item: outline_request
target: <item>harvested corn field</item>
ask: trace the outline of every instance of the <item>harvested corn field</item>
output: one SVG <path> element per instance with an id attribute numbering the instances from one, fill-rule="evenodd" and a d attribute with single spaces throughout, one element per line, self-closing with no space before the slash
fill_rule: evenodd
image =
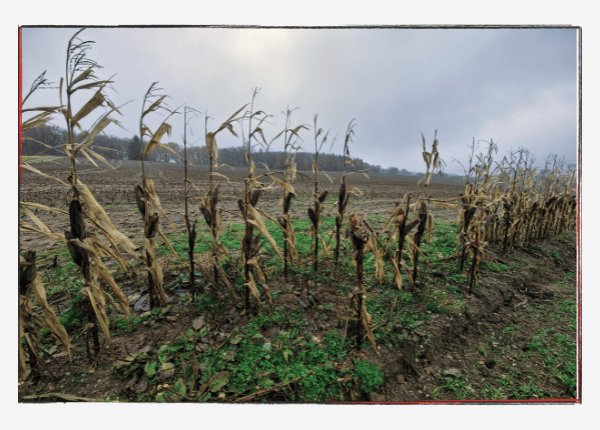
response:
<path id="1" fill-rule="evenodd" d="M 112 101 L 113 77 L 100 77 L 102 67 L 88 55 L 94 43 L 78 31 L 68 39 L 64 72 L 55 88 L 42 72 L 21 100 L 26 157 L 21 161 L 19 215 L 19 401 L 24 402 L 98 401 L 153 402 L 279 403 L 493 401 L 580 401 L 580 372 L 578 366 L 578 243 L 579 211 L 577 169 L 565 156 L 549 153 L 541 164 L 525 146 L 499 152 L 499 142 L 473 139 L 467 162 L 455 143 L 449 151 L 436 131 L 410 145 L 391 146 L 386 110 L 376 118 L 363 110 L 368 134 L 360 134 L 361 122 L 351 118 L 335 136 L 319 126 L 319 115 L 314 113 L 312 125 L 297 122 L 293 107 L 282 110 L 279 122 L 263 108 L 258 88 L 217 120 L 190 106 L 170 107 L 168 94 L 155 81 L 139 92 L 136 113 Z M 370 165 L 356 155 L 409 163 L 416 172 Z M 106 129 L 127 124 L 138 132 L 130 141 L 105 135 Z M 30 95 L 58 88 L 58 102 L 32 106 Z M 202 147 L 192 145 L 192 130 L 203 116 Z M 182 143 L 164 142 L 176 126 L 183 128 Z M 451 159 L 461 165 L 464 175 L 444 173 Z M 64 129 L 49 123 L 64 118 Z M 314 153 L 304 149 L 314 139 Z M 384 147 L 391 155 L 376 154 Z"/>

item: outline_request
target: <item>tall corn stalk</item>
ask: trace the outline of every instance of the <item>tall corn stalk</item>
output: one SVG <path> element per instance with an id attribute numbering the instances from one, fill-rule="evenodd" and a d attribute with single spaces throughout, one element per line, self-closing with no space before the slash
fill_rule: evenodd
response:
<path id="1" fill-rule="evenodd" d="M 422 135 L 423 149 L 423 158 L 427 167 L 422 196 L 417 203 L 419 207 L 417 230 L 413 237 L 411 247 L 412 252 L 411 258 L 413 266 L 411 285 L 414 294 L 417 292 L 416 284 L 419 275 L 418 266 L 418 260 L 420 252 L 421 241 L 427 226 L 428 234 L 428 241 L 431 241 L 431 233 L 433 226 L 433 215 L 428 213 L 426 190 L 434 173 L 442 170 L 445 163 L 439 156 L 438 148 L 437 129 L 434 134 L 434 140 L 432 146 L 431 152 L 427 152 L 426 141 L 424 135 Z"/>
<path id="2" fill-rule="evenodd" d="M 226 129 L 236 137 L 238 136 L 233 129 L 233 123 L 239 120 L 238 114 L 244 110 L 247 105 L 241 108 L 227 120 L 214 132 L 207 132 L 207 122 L 209 118 L 205 113 L 205 140 L 209 157 L 209 190 L 202 200 L 200 205 L 200 209 L 203 214 L 205 221 L 210 229 L 212 242 L 213 272 L 213 281 L 216 288 L 219 283 L 219 278 L 223 281 L 231 293 L 234 294 L 227 277 L 223 272 L 221 264 L 222 259 L 229 256 L 229 252 L 219 241 L 220 228 L 222 220 L 222 212 L 218 205 L 218 186 L 214 189 L 213 182 L 213 177 L 217 176 L 222 177 L 229 181 L 227 177 L 219 172 L 226 164 L 220 165 L 218 157 L 218 148 L 216 138 L 217 134 Z"/>
<path id="3" fill-rule="evenodd" d="M 25 339 L 30 368 L 30 380 L 37 381 L 40 377 L 40 366 L 46 370 L 45 364 L 39 355 L 40 348 L 39 339 L 33 323 L 35 319 L 40 326 L 49 328 L 51 332 L 65 347 L 71 360 L 70 350 L 72 346 L 64 328 L 60 323 L 47 302 L 43 285 L 37 271 L 35 250 L 28 250 L 24 256 L 20 256 L 20 243 L 19 246 L 19 376 L 19 381 L 23 382 L 27 379 L 26 354 L 21 341 Z M 45 77 L 45 71 L 34 80 L 28 93 L 21 102 L 21 113 L 42 111 L 21 124 L 21 131 L 29 130 L 42 125 L 51 120 L 53 114 L 63 106 L 49 107 L 22 108 L 29 97 L 38 89 L 50 89 L 52 84 Z M 38 304 L 44 309 L 45 321 L 32 311 L 32 302 L 28 296 L 31 289 L 34 293 Z M 51 178 L 55 179 L 65 185 L 67 184 L 51 176 L 43 174 L 26 163 L 22 164 L 20 158 L 20 164 L 27 169 Z M 44 143 L 37 141 L 43 145 L 51 148 Z"/>
<path id="4" fill-rule="evenodd" d="M 248 166 L 248 175 L 245 181 L 245 188 L 244 199 L 238 200 L 238 205 L 245 223 L 245 232 L 241 242 L 242 248 L 242 258 L 245 294 L 244 303 L 246 310 L 250 312 L 250 293 L 260 302 L 260 296 L 252 273 L 254 269 L 265 292 L 270 308 L 273 309 L 273 304 L 269 288 L 266 283 L 266 278 L 260 265 L 260 250 L 265 241 L 260 242 L 261 233 L 271 245 L 273 249 L 283 262 L 284 258 L 268 231 L 257 206 L 263 187 L 262 183 L 258 182 L 261 176 L 267 175 L 256 176 L 255 167 L 251 155 L 254 141 L 268 149 L 269 145 L 266 140 L 261 126 L 269 116 L 261 110 L 254 112 L 254 102 L 259 89 L 255 87 L 249 109 L 239 121 L 243 123 L 245 119 L 248 123 L 248 133 L 246 137 L 242 126 L 242 136 L 246 159 Z M 272 177 L 272 179 L 289 192 L 294 193 L 292 186 Z M 253 121 L 256 117 L 258 124 L 253 128 Z M 254 227 L 260 231 L 254 237 Z"/>
<path id="5" fill-rule="evenodd" d="M 340 240 L 340 233 L 346 208 L 351 194 L 346 190 L 346 164 L 352 164 L 352 161 L 350 157 L 349 144 L 352 140 L 352 136 L 354 133 L 354 119 L 352 119 L 347 127 L 344 143 L 343 154 L 343 170 L 341 180 L 341 185 L 338 197 L 338 212 L 336 215 L 336 229 L 335 231 L 336 243 L 334 251 L 334 264 L 337 268 L 339 262 Z"/>
<path id="6" fill-rule="evenodd" d="M 114 306 L 113 298 L 101 288 L 98 282 L 99 275 L 109 284 L 113 294 L 117 297 L 124 316 L 128 319 L 129 307 L 126 299 L 101 259 L 102 256 L 109 256 L 115 259 L 127 273 L 128 265 L 118 251 L 118 244 L 122 245 L 129 253 L 134 255 L 134 244 L 126 237 L 116 230 L 108 216 L 85 185 L 77 179 L 76 157 L 80 152 L 93 164 L 97 166 L 92 157 L 112 167 L 104 158 L 91 149 L 94 139 L 110 123 L 120 124 L 110 116 L 114 112 L 121 114 L 104 93 L 104 88 L 111 84 L 111 80 L 99 80 L 94 74 L 100 67 L 97 63 L 87 57 L 86 52 L 94 42 L 81 40 L 77 37 L 84 29 L 77 31 L 69 41 L 65 66 L 65 79 L 61 78 L 59 88 L 61 105 L 65 106 L 62 101 L 62 90 L 64 85 L 66 94 L 66 107 L 59 110 L 66 117 L 68 141 L 63 147 L 70 160 L 71 174 L 68 178 L 73 191 L 73 198 L 69 206 L 70 230 L 66 230 L 63 238 L 53 233 L 35 216 L 29 215 L 43 233 L 53 238 L 66 240 L 71 257 L 82 272 L 84 288 L 80 291 L 89 298 L 88 316 L 90 321 L 87 331 L 87 337 L 92 336 L 94 355 L 89 350 L 89 342 L 85 341 L 90 362 L 94 362 L 101 350 L 98 335 L 98 323 L 101 327 L 110 347 L 110 336 L 105 308 L 106 300 Z M 75 128 L 82 130 L 81 121 L 104 104 L 108 107 L 108 111 L 100 116 L 88 131 L 78 136 L 79 143 L 75 141 Z M 73 113 L 72 95 L 84 90 L 95 90 L 94 94 L 77 112 Z M 91 222 L 109 242 L 112 248 L 108 247 L 100 238 L 87 232 L 85 218 Z M 80 201 L 85 202 L 85 208 Z"/>
<path id="7" fill-rule="evenodd" d="M 323 146 L 327 141 L 329 132 L 325 133 L 321 140 L 320 145 L 318 142 L 319 135 L 323 134 L 323 128 L 317 128 L 318 114 L 315 114 L 313 118 L 314 124 L 313 131 L 314 129 L 315 154 L 312 163 L 312 168 L 314 176 L 314 189 L 312 197 L 314 204 L 313 208 L 309 207 L 308 212 L 312 225 L 309 231 L 309 236 L 314 237 L 313 271 L 318 272 L 318 246 L 320 237 L 319 234 L 319 223 L 321 214 L 323 210 L 323 204 L 329 192 L 325 191 L 319 194 L 318 182 L 318 156 Z"/>
<path id="8" fill-rule="evenodd" d="M 283 133 L 284 137 L 284 146 L 283 195 L 281 202 L 282 216 L 277 218 L 283 232 L 284 280 L 288 280 L 288 263 L 292 264 L 299 259 L 295 247 L 295 236 L 289 211 L 291 202 L 295 195 L 291 189 L 291 182 L 295 179 L 296 173 L 296 166 L 294 159 L 297 152 L 301 147 L 297 144 L 298 134 L 301 129 L 309 129 L 303 124 L 292 129 L 290 123 L 293 110 L 287 108 L 285 114 L 286 119 Z M 292 141 L 293 137 L 297 139 Z"/>
<path id="9" fill-rule="evenodd" d="M 192 222 L 190 221 L 188 209 L 188 184 L 194 185 L 188 178 L 187 138 L 188 121 L 187 116 L 188 112 L 195 116 L 199 112 L 191 107 L 185 106 L 184 109 L 184 134 L 183 138 L 184 144 L 184 198 L 185 210 L 184 219 L 188 235 L 188 255 L 190 267 L 190 283 L 192 298 L 194 301 L 196 297 L 195 270 L 194 265 L 194 249 L 196 234 L 196 221 Z"/>
<path id="10" fill-rule="evenodd" d="M 142 175 L 142 188 L 138 184 L 135 188 L 136 202 L 144 221 L 145 251 L 148 279 L 148 289 L 151 308 L 167 306 L 168 301 L 162 285 L 163 277 L 162 270 L 155 257 L 154 250 L 157 246 L 155 237 L 158 233 L 176 258 L 180 261 L 178 256 L 159 227 L 159 217 L 158 212 L 151 213 L 157 208 L 171 226 L 175 228 L 162 209 L 161 205 L 152 180 L 146 178 L 145 165 L 145 157 L 158 147 L 162 148 L 177 154 L 174 150 L 159 142 L 165 134 L 170 135 L 171 127 L 166 121 L 177 112 L 177 109 L 171 111 L 164 102 L 167 95 L 160 95 L 156 94 L 163 89 L 157 88 L 157 82 L 153 82 L 147 91 L 143 100 L 139 126 L 140 133 Z M 161 109 L 167 111 L 168 115 L 154 133 L 144 122 L 146 116 Z M 148 143 L 144 145 L 144 135 L 149 137 Z M 147 103 L 151 105 L 146 107 Z"/>
<path id="11" fill-rule="evenodd" d="M 53 83 L 48 81 L 45 77 L 46 70 L 37 77 L 32 84 L 28 93 L 21 101 L 21 113 L 34 112 L 41 112 L 21 123 L 21 132 L 24 132 L 45 124 L 51 120 L 52 116 L 62 108 L 62 106 L 39 107 L 29 108 L 23 108 L 28 98 L 36 91 L 40 89 L 51 89 L 56 88 L 51 86 Z M 21 150 L 19 153 L 19 166 L 31 171 L 56 180 L 66 186 L 67 184 L 51 176 L 46 175 L 34 168 L 28 163 L 22 163 Z M 32 138 L 22 137 L 21 140 L 31 140 L 49 149 L 56 149 L 44 143 Z M 19 169 L 19 184 L 21 184 L 21 169 Z"/>

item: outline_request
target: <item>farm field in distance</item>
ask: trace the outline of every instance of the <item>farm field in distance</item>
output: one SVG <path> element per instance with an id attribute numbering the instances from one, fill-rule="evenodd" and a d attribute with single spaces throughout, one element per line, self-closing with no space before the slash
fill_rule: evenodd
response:
<path id="1" fill-rule="evenodd" d="M 125 231 L 129 228 L 137 231 L 140 227 L 140 216 L 136 209 L 134 187 L 141 182 L 141 163 L 136 161 L 109 160 L 116 169 L 112 170 L 103 165 L 98 168 L 85 160 L 80 160 L 78 171 L 79 179 L 86 184 L 117 226 Z M 366 214 L 374 216 L 374 225 L 385 223 L 397 203 L 401 201 L 405 193 L 413 193 L 415 198 L 421 194 L 422 186 L 414 178 L 385 175 L 369 175 L 369 180 L 359 173 L 348 179 L 349 187 L 357 187 L 364 195 L 351 197 L 350 213 L 356 211 L 359 216 Z M 148 178 L 153 180 L 162 204 L 173 223 L 183 228 L 183 164 L 171 163 L 146 162 Z M 68 208 L 72 195 L 68 187 L 24 169 L 20 200 L 61 208 Z M 247 171 L 243 168 L 222 170 L 231 182 L 216 177 L 215 183 L 219 184 L 219 202 L 221 207 L 227 211 L 238 213 L 237 201 L 243 193 Z M 313 187 L 313 172 L 302 170 L 293 185 L 298 194 L 290 210 L 293 216 L 306 219 L 306 213 Z M 198 207 L 198 199 L 208 191 L 208 166 L 190 167 L 188 172 L 190 179 L 198 188 L 189 187 L 191 219 L 202 219 Z M 455 197 L 464 191 L 464 183 L 460 181 L 433 181 L 428 190 L 432 197 L 440 199 Z M 59 157 L 52 162 L 33 164 L 45 173 L 65 181 L 70 173 L 68 159 Z M 274 216 L 280 211 L 281 189 L 264 190 L 261 199 L 261 209 Z M 328 191 L 328 204 L 326 210 L 336 201 L 339 190 L 339 180 L 341 172 L 328 172 L 334 183 L 321 175 L 319 187 L 320 191 Z M 39 217 L 53 230 L 61 231 L 68 226 L 68 219 L 57 215 L 38 212 Z M 40 250 L 57 246 L 53 241 L 42 236 L 23 231 L 21 240 L 26 242 L 33 241 Z M 457 215 L 455 211 L 433 208 L 438 211 L 437 215 L 449 221 Z M 174 230 L 164 221 L 161 226 L 170 233 Z M 240 217 L 231 216 L 232 222 L 240 222 Z M 228 222 L 228 215 L 224 213 L 224 222 Z M 267 172 L 258 168 L 257 174 Z"/>
<path id="2" fill-rule="evenodd" d="M 211 269 L 210 234 L 198 205 L 208 189 L 208 166 L 189 166 L 188 177 L 198 188 L 188 187 L 190 220 L 198 220 L 195 253 L 201 290 L 195 302 L 191 299 L 184 213 L 183 164 L 146 162 L 146 177 L 153 180 L 164 211 L 176 227 L 172 228 L 161 216 L 161 226 L 180 258 L 178 262 L 158 237 L 157 258 L 164 274 L 164 286 L 170 305 L 162 309 L 149 309 L 144 259 L 136 260 L 124 253 L 138 275 L 128 277 L 114 260 L 106 260 L 132 309 L 128 326 L 117 307 L 110 310 L 112 352 L 105 344 L 97 366 L 88 364 L 78 290 L 82 288 L 80 271 L 72 261 L 66 246 L 34 232 L 20 231 L 20 251 L 37 250 L 37 264 L 49 302 L 73 341 L 72 364 L 59 341 L 41 329 L 42 358 L 47 369 L 38 381 L 26 381 L 19 394 L 21 401 L 57 401 L 77 399 L 133 401 L 372 402 L 408 402 L 438 400 L 496 400 L 575 399 L 577 395 L 576 273 L 577 249 L 575 230 L 504 252 L 491 246 L 493 256 L 479 264 L 479 284 L 467 293 L 467 263 L 461 271 L 454 255 L 457 251 L 458 211 L 430 205 L 433 221 L 430 243 L 424 235 L 420 265 L 422 288 L 416 295 L 410 292 L 408 277 L 403 279 L 403 289 L 398 288 L 386 255 L 382 282 L 376 280 L 373 254 L 365 251 L 365 306 L 373 320 L 371 326 L 378 350 L 366 340 L 358 353 L 351 348 L 358 341 L 349 298 L 356 284 L 353 250 L 348 239 L 343 240 L 339 266 L 333 267 L 332 249 L 321 254 L 318 273 L 314 273 L 308 256 L 312 239 L 308 237 L 313 172 L 301 170 L 292 184 L 297 195 L 290 208 L 301 264 L 291 265 L 287 280 L 283 275 L 283 265 L 268 243 L 264 245 L 262 265 L 275 309 L 255 302 L 252 316 L 222 288 L 213 287 L 203 273 Z M 142 183 L 141 162 L 108 160 L 116 169 L 98 168 L 83 159 L 78 165 L 78 180 L 87 185 L 119 231 L 132 240 L 142 258 L 144 224 L 135 199 L 134 187 Z M 365 218 L 384 243 L 383 227 L 407 192 L 420 197 L 424 186 L 412 177 L 355 174 L 346 179 L 348 188 L 356 187 L 361 192 L 351 196 L 345 212 Z M 245 227 L 237 205 L 244 192 L 245 168 L 221 171 L 230 181 L 219 178 L 219 206 L 223 211 L 221 242 L 231 254 L 223 267 L 235 294 L 243 295 L 241 243 Z M 69 211 L 72 189 L 53 180 L 23 169 L 19 200 Z M 340 187 L 340 172 L 329 173 L 334 183 L 320 175 L 319 191 L 329 191 L 323 209 L 321 235 L 328 238 L 335 225 L 336 204 Z M 275 218 L 281 213 L 282 188 L 265 189 L 257 206 L 274 221 L 265 220 L 270 233 L 282 250 L 283 233 Z M 427 189 L 427 197 L 447 201 L 466 191 L 464 181 L 436 180 L 435 174 Z M 67 157 L 33 164 L 37 170 L 67 182 L 70 166 Z M 69 216 L 37 209 L 34 214 L 57 234 L 69 228 Z M 99 234 L 90 224 L 88 232 Z M 21 210 L 20 219 L 29 220 Z"/>

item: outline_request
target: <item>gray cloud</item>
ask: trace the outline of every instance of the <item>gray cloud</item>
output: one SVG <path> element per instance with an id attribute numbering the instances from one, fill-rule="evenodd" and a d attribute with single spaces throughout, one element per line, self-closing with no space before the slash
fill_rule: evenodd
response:
<path id="1" fill-rule="evenodd" d="M 107 132 L 123 138 L 137 134 L 142 97 L 152 82 L 159 81 L 173 108 L 185 103 L 215 118 L 214 125 L 248 102 L 254 86 L 262 87 L 256 107 L 276 116 L 266 134 L 273 136 L 282 128 L 281 111 L 288 106 L 302 108 L 294 112 L 295 124 L 312 124 L 312 114 L 319 112 L 319 125 L 341 139 L 349 121 L 356 117 L 357 127 L 351 153 L 370 163 L 416 171 L 423 170 L 421 131 L 430 145 L 437 128 L 441 156 L 449 162 L 453 158 L 466 161 L 467 146 L 473 138 L 498 141 L 500 158 L 508 149 L 526 146 L 541 160 L 552 152 L 576 162 L 576 31 L 572 29 L 305 29 L 110 28 L 89 28 L 81 36 L 96 43 L 88 55 L 103 66 L 102 78 L 117 73 L 112 98 L 116 103 L 133 102 L 124 107 L 122 122 L 127 132 L 115 127 Z M 66 46 L 75 29 L 37 28 L 23 30 L 23 80 L 25 89 L 43 69 L 55 83 L 63 76 Z M 57 91 L 46 91 L 31 99 L 31 104 L 55 104 L 58 100 Z M 174 132 L 168 140 L 181 143 L 182 117 L 171 120 Z M 304 133 L 304 148 L 309 151 L 312 147 L 312 130 Z M 203 135 L 203 121 L 199 118 L 194 125 L 196 140 Z M 227 136 L 218 142 L 223 146 L 240 145 L 239 141 Z M 448 163 L 448 171 L 461 173 L 458 163 Z M 54 124 L 63 126 L 59 117 Z"/>

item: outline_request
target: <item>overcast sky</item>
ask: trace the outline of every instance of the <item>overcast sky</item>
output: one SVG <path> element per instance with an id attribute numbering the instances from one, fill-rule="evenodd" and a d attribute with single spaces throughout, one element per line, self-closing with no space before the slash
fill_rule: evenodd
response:
<path id="1" fill-rule="evenodd" d="M 339 138 L 332 152 L 341 154 L 343 136 L 349 121 L 355 118 L 355 136 L 349 152 L 371 164 L 417 171 L 426 170 L 421 154 L 423 133 L 430 148 L 437 128 L 440 154 L 447 163 L 447 172 L 462 173 L 462 169 L 454 158 L 466 163 L 472 139 L 498 142 L 498 160 L 509 150 L 523 146 L 529 148 L 540 162 L 552 152 L 575 164 L 577 148 L 577 31 L 573 29 L 423 29 L 408 28 L 374 29 L 109 28 L 88 28 L 80 36 L 85 40 L 95 40 L 88 56 L 104 67 L 97 73 L 101 79 L 115 75 L 114 91 L 107 92 L 116 105 L 132 101 L 122 109 L 123 117 L 118 117 L 126 131 L 112 125 L 106 129 L 108 134 L 129 138 L 139 133 L 139 120 L 143 97 L 152 82 L 158 81 L 173 108 L 186 104 L 215 118 L 209 124 L 209 132 L 250 100 L 252 88 L 261 87 L 254 107 L 276 116 L 264 130 L 268 140 L 283 128 L 283 109 L 298 107 L 292 118 L 294 125 L 307 124 L 311 130 L 303 132 L 303 149 L 314 151 L 313 115 L 319 112 L 319 126 Z M 25 28 L 22 32 L 22 73 L 24 94 L 39 74 L 47 69 L 46 77 L 57 84 L 64 74 L 67 42 L 77 28 Z M 45 90 L 31 97 L 26 107 L 58 104 L 58 90 Z M 183 142 L 183 115 L 170 119 L 174 132 L 162 142 Z M 200 117 L 190 121 L 195 135 L 187 140 L 203 146 L 204 119 Z M 242 141 L 219 134 L 219 147 L 239 146 Z M 162 119 L 157 115 L 150 125 L 154 130 Z M 64 127 L 64 119 L 56 117 L 54 124 Z M 283 150 L 282 141 L 273 145 L 274 150 Z"/>

